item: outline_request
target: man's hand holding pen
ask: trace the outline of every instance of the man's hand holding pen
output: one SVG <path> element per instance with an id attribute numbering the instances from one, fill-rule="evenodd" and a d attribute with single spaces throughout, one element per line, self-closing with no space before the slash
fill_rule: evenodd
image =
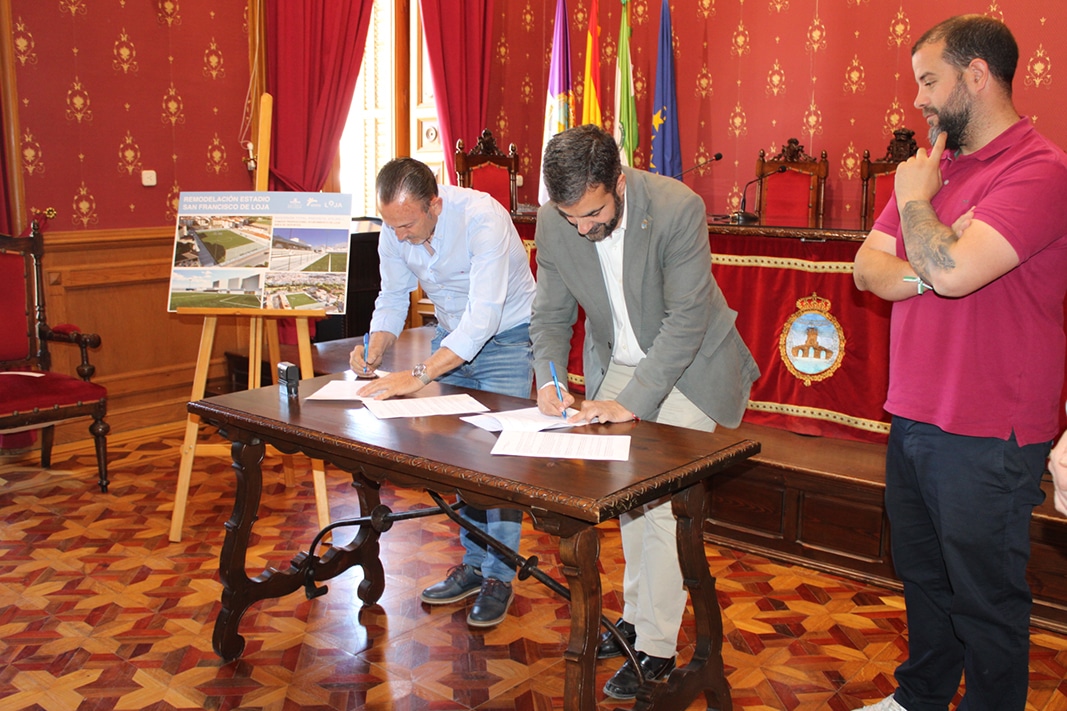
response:
<path id="1" fill-rule="evenodd" d="M 566 410 L 572 406 L 575 401 L 575 397 L 566 390 L 561 388 L 558 394 L 556 388 L 553 383 L 549 383 L 538 390 L 537 397 L 538 408 L 541 413 L 549 416 L 558 417 L 566 417 Z"/>
<path id="2" fill-rule="evenodd" d="M 538 390 L 537 397 L 538 409 L 543 414 L 555 417 L 561 416 L 568 410 L 567 421 L 574 424 L 582 424 L 597 421 L 602 423 L 615 422 L 630 422 L 638 419 L 633 413 L 614 400 L 583 400 L 577 408 L 574 407 L 575 399 L 567 390 L 561 390 L 562 400 L 557 394 L 554 384 L 549 383 Z"/>
<path id="3" fill-rule="evenodd" d="M 365 335 L 362 343 L 356 345 L 350 353 L 349 363 L 352 370 L 358 375 L 373 374 L 377 368 L 381 366 L 384 355 L 387 349 L 395 342 L 396 338 L 393 334 L 383 331 L 376 331 Z"/>
<path id="4" fill-rule="evenodd" d="M 353 371 L 358 374 L 373 373 L 376 367 L 381 364 L 382 356 L 380 353 L 376 356 L 368 356 L 370 349 L 362 345 L 356 345 L 350 354 L 350 366 Z"/>

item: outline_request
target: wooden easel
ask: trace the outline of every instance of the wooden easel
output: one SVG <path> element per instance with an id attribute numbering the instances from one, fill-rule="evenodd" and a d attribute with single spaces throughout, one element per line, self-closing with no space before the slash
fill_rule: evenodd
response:
<path id="1" fill-rule="evenodd" d="M 325 317 L 324 310 L 301 311 L 203 308 L 180 308 L 176 311 L 181 315 L 203 316 L 204 320 L 191 397 L 193 402 L 204 398 L 212 349 L 219 316 L 249 317 L 249 366 L 248 387 L 252 389 L 260 386 L 263 339 L 266 335 L 270 362 L 275 366 L 280 360 L 280 352 L 277 323 L 278 318 L 295 318 L 301 377 L 314 377 L 308 319 Z M 219 444 L 197 445 L 199 418 L 189 414 L 181 452 L 181 460 L 169 538 L 173 542 L 180 542 L 194 461 L 197 453 L 230 457 L 230 446 Z M 330 523 L 329 510 L 326 490 L 324 463 L 313 459 L 311 463 L 318 521 L 321 529 Z M 295 485 L 293 455 L 283 455 L 286 486 Z"/>
<path id="2" fill-rule="evenodd" d="M 308 319 L 325 317 L 324 310 L 307 311 L 246 309 L 178 308 L 178 314 L 205 316 L 191 396 L 192 401 L 203 400 L 218 316 L 249 317 L 249 369 L 248 386 L 251 390 L 261 385 L 262 343 L 266 336 L 270 361 L 275 368 L 280 359 L 280 352 L 277 322 L 278 318 L 295 318 L 301 378 L 314 377 Z M 208 444 L 197 446 L 199 418 L 189 414 L 181 454 L 181 461 L 169 538 L 173 542 L 180 542 L 193 465 L 197 452 L 230 457 L 230 445 Z M 260 96 L 255 179 L 255 190 L 264 192 L 268 186 L 270 142 L 273 100 L 271 94 L 265 93 Z M 329 524 L 329 510 L 326 492 L 324 462 L 312 459 L 311 463 L 318 521 L 321 529 Z M 293 455 L 283 455 L 286 486 L 295 485 Z"/>

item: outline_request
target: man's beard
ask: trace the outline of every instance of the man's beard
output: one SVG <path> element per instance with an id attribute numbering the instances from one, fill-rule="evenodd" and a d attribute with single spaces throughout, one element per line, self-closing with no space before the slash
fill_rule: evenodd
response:
<path id="1" fill-rule="evenodd" d="M 602 241 L 612 234 L 617 227 L 623 211 L 624 198 L 617 193 L 613 193 L 615 214 L 610 222 L 599 225 L 583 235 L 581 235 L 593 243 Z"/>
<path id="2" fill-rule="evenodd" d="M 965 92 L 962 82 L 958 82 L 942 109 L 933 112 L 937 117 L 937 124 L 930 127 L 929 138 L 932 146 L 938 137 L 942 132 L 947 135 L 946 144 L 946 150 L 958 150 L 967 144 L 971 114 L 971 104 L 966 99 Z"/>

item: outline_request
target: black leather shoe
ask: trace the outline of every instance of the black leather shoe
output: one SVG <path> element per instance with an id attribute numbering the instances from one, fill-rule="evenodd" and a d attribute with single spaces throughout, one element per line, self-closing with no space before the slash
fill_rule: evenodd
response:
<path id="1" fill-rule="evenodd" d="M 605 659 L 612 658 L 623 655 L 623 651 L 616 639 L 610 632 L 604 631 L 600 638 L 597 650 L 597 659 Z M 636 641 L 636 631 L 634 625 L 621 618 L 615 624 L 617 629 L 632 648 Z"/>
<path id="2" fill-rule="evenodd" d="M 603 691 L 606 696 L 619 700 L 627 700 L 635 698 L 640 681 L 632 663 L 628 659 L 605 684 Z M 675 667 L 675 658 L 662 658 L 650 656 L 642 652 L 638 652 L 637 657 L 642 675 L 646 681 L 658 680 L 667 676 Z"/>
<path id="3" fill-rule="evenodd" d="M 421 595 L 422 602 L 432 605 L 448 604 L 460 601 L 470 596 L 478 594 L 482 586 L 483 578 L 481 574 L 469 565 L 461 564 L 450 569 L 444 580 L 425 589 Z"/>
<path id="4" fill-rule="evenodd" d="M 486 578 L 481 585 L 479 593 L 467 618 L 468 625 L 475 627 L 492 627 L 503 621 L 514 596 L 511 584 L 492 578 Z"/>

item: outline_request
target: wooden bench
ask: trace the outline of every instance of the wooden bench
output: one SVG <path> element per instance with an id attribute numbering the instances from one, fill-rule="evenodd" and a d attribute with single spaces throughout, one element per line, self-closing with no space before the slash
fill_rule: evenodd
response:
<path id="1" fill-rule="evenodd" d="M 898 590 L 903 587 L 893 572 L 888 521 L 883 507 L 885 445 L 800 435 L 774 428 L 743 423 L 737 433 L 762 443 L 761 453 L 713 479 L 709 517 L 704 528 L 707 541 Z M 1067 634 L 1067 519 L 1053 509 L 1051 477 L 1047 476 L 1042 485 L 1047 499 L 1034 513 L 1031 524 L 1032 550 L 1028 576 L 1034 599 L 1032 622 L 1035 626 Z"/>

